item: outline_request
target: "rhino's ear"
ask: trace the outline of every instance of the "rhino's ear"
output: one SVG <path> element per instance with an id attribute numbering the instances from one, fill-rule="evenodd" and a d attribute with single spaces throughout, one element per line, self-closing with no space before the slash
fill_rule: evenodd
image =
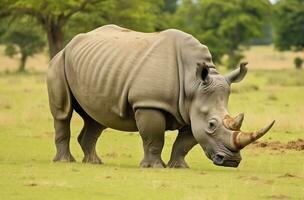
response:
<path id="1" fill-rule="evenodd" d="M 207 63 L 202 62 L 204 63 L 197 63 L 197 67 L 196 74 L 197 78 L 203 82 L 205 84 L 209 82 L 209 69 L 207 65 L 205 64 Z"/>
<path id="2" fill-rule="evenodd" d="M 231 72 L 225 76 L 226 79 L 229 84 L 234 83 L 240 82 L 244 78 L 247 73 L 247 69 L 246 65 L 249 63 L 245 62 L 242 62 L 244 63 L 241 63 L 239 68 Z"/>

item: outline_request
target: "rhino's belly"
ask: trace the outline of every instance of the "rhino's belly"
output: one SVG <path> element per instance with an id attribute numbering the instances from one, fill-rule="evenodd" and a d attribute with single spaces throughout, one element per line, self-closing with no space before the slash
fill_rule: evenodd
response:
<path id="1" fill-rule="evenodd" d="M 117 100 L 110 97 L 103 97 L 97 94 L 93 94 L 83 95 L 78 93 L 76 88 L 71 89 L 73 94 L 76 99 L 85 112 L 89 115 L 95 120 L 104 126 L 114 129 L 122 131 L 137 131 L 136 123 L 132 109 L 128 105 L 127 112 L 123 116 L 119 113 L 117 105 L 118 105 Z"/>
<path id="2" fill-rule="evenodd" d="M 122 76 L 116 77 L 111 71 L 109 67 L 98 73 L 95 72 L 103 67 L 97 65 L 82 71 L 81 75 L 77 74 L 78 68 L 82 68 L 82 66 L 70 66 L 66 68 L 66 74 L 68 83 L 72 93 L 84 111 L 101 124 L 107 127 L 123 131 L 137 131 L 136 124 L 133 111 L 127 100 L 128 96 L 128 88 L 123 84 L 124 80 L 127 76 Z"/>
<path id="3" fill-rule="evenodd" d="M 122 131 L 138 131 L 135 120 L 134 115 L 132 116 L 126 117 L 122 117 L 113 112 L 107 107 L 95 107 L 94 110 L 90 108 L 84 108 L 87 113 L 94 119 L 101 124 L 109 128 L 110 128 Z"/>

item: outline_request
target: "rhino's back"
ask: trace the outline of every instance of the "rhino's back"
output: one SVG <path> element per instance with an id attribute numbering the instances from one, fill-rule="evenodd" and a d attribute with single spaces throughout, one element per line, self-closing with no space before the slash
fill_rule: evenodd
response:
<path id="1" fill-rule="evenodd" d="M 80 35 L 73 39 L 66 48 L 66 76 L 72 92 L 76 99 L 86 112 L 103 125 L 116 129 L 133 131 L 137 130 L 134 118 L 134 110 L 138 108 L 154 108 L 163 110 L 171 114 L 177 121 L 181 121 L 178 110 L 179 86 L 179 76 L 177 64 L 177 42 L 176 35 L 181 34 L 177 31 L 171 30 L 158 33 L 143 33 L 137 32 L 111 25 L 102 27 L 88 33 Z"/>

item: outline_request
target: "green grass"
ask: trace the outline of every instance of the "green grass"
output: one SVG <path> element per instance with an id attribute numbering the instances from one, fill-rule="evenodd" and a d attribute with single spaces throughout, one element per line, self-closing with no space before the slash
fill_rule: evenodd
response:
<path id="1" fill-rule="evenodd" d="M 140 169 L 138 165 L 143 155 L 141 140 L 138 134 L 106 130 L 101 137 L 97 146 L 97 151 L 104 161 L 105 165 L 86 165 L 80 163 L 83 155 L 79 146 L 76 141 L 77 136 L 82 126 L 82 122 L 76 114 L 72 122 L 71 150 L 78 163 L 52 163 L 51 161 L 55 153 L 52 118 L 49 111 L 45 80 L 45 74 L 0 74 L 0 199 L 105 199 L 235 199 L 304 199 L 304 156 L 303 151 L 284 150 L 284 152 L 264 149 L 246 148 L 242 151 L 243 160 L 238 169 L 227 168 L 214 166 L 203 154 L 202 150 L 197 146 L 189 153 L 187 160 L 192 169 Z M 233 86 L 229 107 L 231 113 L 235 115 L 239 112 L 245 112 L 244 130 L 254 130 L 261 128 L 273 119 L 277 121 L 271 133 L 262 140 L 278 140 L 284 143 L 299 138 L 304 138 L 304 71 L 280 70 L 277 71 L 250 71 L 245 81 Z M 175 132 L 167 132 L 163 155 L 164 161 L 168 161 L 173 141 L 176 136 Z"/>

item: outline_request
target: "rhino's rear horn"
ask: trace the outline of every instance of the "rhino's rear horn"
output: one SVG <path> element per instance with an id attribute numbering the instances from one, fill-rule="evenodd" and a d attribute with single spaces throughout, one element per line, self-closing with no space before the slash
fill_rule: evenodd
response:
<path id="1" fill-rule="evenodd" d="M 242 125 L 244 118 L 244 113 L 240 113 L 239 115 L 233 118 L 228 115 L 223 119 L 223 123 L 224 125 L 227 129 L 232 130 L 239 131 Z"/>

